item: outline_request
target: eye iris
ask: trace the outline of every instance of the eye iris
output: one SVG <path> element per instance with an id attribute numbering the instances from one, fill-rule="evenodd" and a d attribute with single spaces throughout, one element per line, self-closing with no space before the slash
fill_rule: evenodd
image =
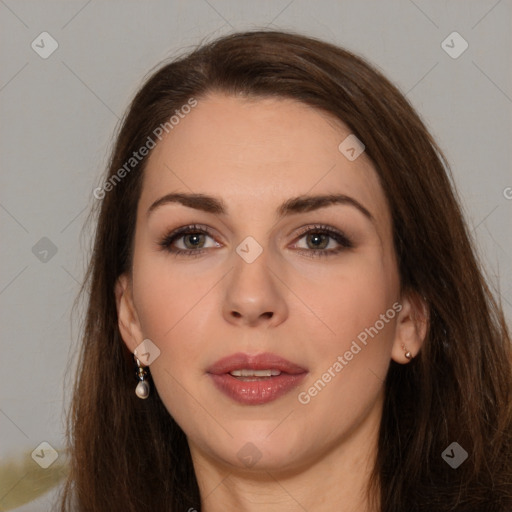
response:
<path id="1" fill-rule="evenodd" d="M 204 237 L 204 234 L 199 233 L 195 233 L 193 234 L 189 234 L 184 236 L 184 240 L 185 244 L 188 248 L 197 248 L 200 244 L 202 247 L 202 241 L 204 244 L 204 240 L 199 237 Z M 193 240 L 191 245 L 187 242 L 190 241 Z"/>
<path id="2" fill-rule="evenodd" d="M 310 241 L 314 241 L 313 244 L 313 248 L 316 249 L 323 248 L 327 247 L 328 243 L 328 236 L 324 234 L 316 233 L 315 234 L 311 234 L 307 235 L 307 237 L 308 247 Z M 320 242 L 319 246 L 316 242 Z"/>

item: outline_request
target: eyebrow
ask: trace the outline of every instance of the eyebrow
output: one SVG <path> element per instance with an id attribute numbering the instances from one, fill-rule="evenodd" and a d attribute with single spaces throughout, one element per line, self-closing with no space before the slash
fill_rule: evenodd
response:
<path id="1" fill-rule="evenodd" d="M 366 208 L 354 198 L 343 194 L 328 194 L 326 195 L 303 195 L 288 199 L 277 208 L 277 216 L 281 218 L 289 215 L 313 211 L 329 206 L 337 204 L 353 206 L 373 222 L 374 218 L 367 208 Z M 148 216 L 156 209 L 166 204 L 173 203 L 178 203 L 187 207 L 218 215 L 227 215 L 227 207 L 222 199 L 203 194 L 195 193 L 171 193 L 164 196 L 152 203 L 147 212 Z"/>

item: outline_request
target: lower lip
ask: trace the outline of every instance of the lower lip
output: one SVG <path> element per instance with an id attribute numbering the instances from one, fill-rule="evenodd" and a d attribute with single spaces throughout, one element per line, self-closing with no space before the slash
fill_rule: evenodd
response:
<path id="1" fill-rule="evenodd" d="M 265 378 L 253 381 L 245 381 L 239 380 L 228 373 L 219 375 L 215 374 L 210 374 L 214 382 L 218 389 L 237 402 L 246 405 L 259 405 L 268 403 L 284 395 L 299 385 L 306 375 L 307 372 L 297 374 L 290 374 L 282 373 L 277 376 Z"/>

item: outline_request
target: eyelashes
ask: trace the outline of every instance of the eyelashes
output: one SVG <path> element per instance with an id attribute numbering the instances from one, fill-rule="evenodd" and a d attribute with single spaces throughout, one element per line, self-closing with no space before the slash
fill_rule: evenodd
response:
<path id="1" fill-rule="evenodd" d="M 211 230 L 206 226 L 195 224 L 181 227 L 164 236 L 157 244 L 163 249 L 176 256 L 196 257 L 206 253 L 211 247 L 220 247 L 221 245 L 215 241 Z M 321 248 L 297 248 L 296 251 L 307 256 L 316 257 L 332 256 L 353 247 L 351 240 L 343 233 L 327 225 L 315 224 L 301 229 L 296 236 L 295 246 L 299 240 L 305 239 L 307 244 L 312 241 Z M 211 238 L 215 242 L 209 247 L 204 247 L 205 241 L 207 237 Z M 174 246 L 175 242 L 181 240 L 185 248 L 181 248 Z M 330 249 L 328 247 L 333 240 L 338 246 Z M 188 242 L 189 248 L 186 248 Z"/>
<path id="2" fill-rule="evenodd" d="M 195 224 L 193 225 L 185 226 L 173 231 L 160 240 L 159 245 L 165 250 L 174 255 L 185 255 L 189 257 L 196 257 L 206 252 L 203 248 L 195 249 L 182 249 L 174 247 L 173 245 L 175 241 L 182 238 L 184 239 L 188 236 L 195 235 L 194 239 L 197 241 L 198 236 L 208 236 L 214 238 L 208 227 Z M 191 245 L 195 246 L 195 242 Z"/>
<path id="3" fill-rule="evenodd" d="M 298 240 L 306 239 L 306 244 L 308 240 L 322 241 L 329 240 L 329 239 L 339 245 L 333 249 L 329 249 L 325 248 L 321 249 L 316 248 L 310 249 L 295 249 L 299 252 L 310 256 L 317 257 L 330 256 L 335 255 L 347 249 L 353 248 L 354 246 L 352 242 L 344 233 L 329 226 L 318 224 L 311 226 L 307 226 L 301 229 L 297 235 Z M 331 245 L 329 241 L 327 245 Z"/>

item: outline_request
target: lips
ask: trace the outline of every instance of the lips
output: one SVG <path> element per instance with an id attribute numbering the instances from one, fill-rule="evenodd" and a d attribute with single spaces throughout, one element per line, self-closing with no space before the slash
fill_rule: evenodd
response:
<path id="1" fill-rule="evenodd" d="M 218 375 L 225 374 L 235 370 L 247 369 L 256 370 L 277 370 L 281 372 L 293 375 L 305 373 L 305 369 L 283 358 L 271 353 L 264 353 L 255 355 L 251 355 L 242 353 L 237 353 L 221 359 L 220 359 L 207 370 L 208 373 Z"/>
<path id="2" fill-rule="evenodd" d="M 247 405 L 261 405 L 277 399 L 290 391 L 299 384 L 307 374 L 307 370 L 275 354 L 267 353 L 252 355 L 241 353 L 237 353 L 221 359 L 212 365 L 207 371 L 217 388 L 229 397 L 239 403 Z"/>

